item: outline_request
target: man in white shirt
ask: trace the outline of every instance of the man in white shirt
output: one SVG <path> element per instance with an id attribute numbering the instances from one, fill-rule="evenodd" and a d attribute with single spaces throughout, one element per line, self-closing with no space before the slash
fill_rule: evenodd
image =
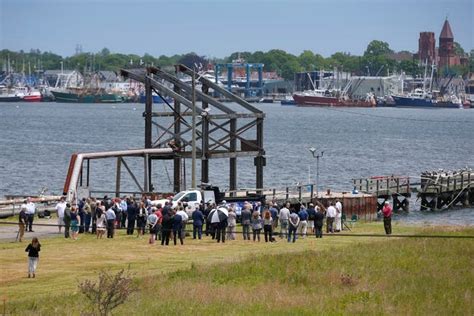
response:
<path id="1" fill-rule="evenodd" d="M 64 215 L 66 207 L 65 197 L 61 197 L 60 201 L 57 203 L 56 208 L 58 219 L 58 223 L 59 233 L 61 233 L 62 226 L 64 225 Z"/>
<path id="2" fill-rule="evenodd" d="M 36 209 L 35 205 L 32 201 L 31 197 L 28 197 L 25 204 L 27 217 L 27 231 L 32 232 L 33 232 L 32 227 L 33 222 Z"/>
<path id="3" fill-rule="evenodd" d="M 335 207 L 334 206 L 334 202 L 331 202 L 329 207 L 328 207 L 326 215 L 327 225 L 327 233 L 331 232 L 332 234 L 334 231 L 333 225 L 336 215 L 337 211 Z"/>
<path id="4" fill-rule="evenodd" d="M 188 214 L 183 210 L 185 209 L 180 208 L 177 212 L 176 214 L 181 216 L 182 220 L 182 223 L 181 236 L 184 240 L 186 233 L 186 231 L 185 230 L 187 222 L 189 218 Z"/>
<path id="5" fill-rule="evenodd" d="M 288 235 L 288 229 L 290 212 L 288 208 L 289 208 L 290 204 L 288 203 L 286 203 L 284 207 L 280 210 L 279 216 L 281 229 L 280 230 L 280 238 L 287 237 Z"/>
<path id="6" fill-rule="evenodd" d="M 107 238 L 113 238 L 114 236 L 114 223 L 116 219 L 116 216 L 114 211 L 111 206 L 106 212 L 105 214 L 107 222 Z"/>

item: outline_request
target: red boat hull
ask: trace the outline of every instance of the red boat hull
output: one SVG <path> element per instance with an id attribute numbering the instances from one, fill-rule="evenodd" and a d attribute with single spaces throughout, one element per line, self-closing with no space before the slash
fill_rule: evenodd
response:
<path id="1" fill-rule="evenodd" d="M 308 95 L 302 95 L 294 94 L 293 98 L 298 106 L 307 107 L 323 107 L 327 106 L 342 107 L 374 107 L 376 102 L 366 101 L 346 100 L 333 97 L 314 96 Z"/>
<path id="2" fill-rule="evenodd" d="M 28 95 L 23 97 L 23 101 L 28 102 L 40 102 L 42 100 L 42 96 L 40 95 Z"/>

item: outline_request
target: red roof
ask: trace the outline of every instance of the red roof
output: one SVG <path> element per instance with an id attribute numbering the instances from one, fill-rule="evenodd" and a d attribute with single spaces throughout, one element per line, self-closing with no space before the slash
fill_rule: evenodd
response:
<path id="1" fill-rule="evenodd" d="M 447 19 L 446 19 L 443 26 L 440 36 L 440 38 L 444 38 L 453 39 L 454 37 L 449 23 Z"/>

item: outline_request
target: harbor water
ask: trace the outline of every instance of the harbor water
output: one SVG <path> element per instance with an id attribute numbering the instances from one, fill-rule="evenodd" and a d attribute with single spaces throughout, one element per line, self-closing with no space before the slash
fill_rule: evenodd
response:
<path id="1" fill-rule="evenodd" d="M 421 171 L 443 169 L 452 170 L 468 166 L 474 169 L 474 110 L 449 109 L 347 108 L 303 108 L 273 104 L 257 104 L 266 114 L 264 125 L 264 140 L 267 162 L 264 172 L 264 184 L 266 188 L 281 188 L 299 183 L 316 182 L 316 160 L 308 149 L 314 146 L 318 152 L 324 151 L 323 157 L 319 159 L 320 190 L 352 191 L 352 179 L 393 174 L 412 177 L 411 182 L 418 182 Z M 9 194 L 38 194 L 42 188 L 47 188 L 47 194 L 61 194 L 71 155 L 76 152 L 87 152 L 139 148 L 144 146 L 144 104 L 72 104 L 50 103 L 1 103 L 0 108 L 0 197 Z M 414 197 L 410 214 L 398 215 L 398 219 L 412 223 L 474 225 L 474 209 L 468 208 L 437 212 L 420 212 Z M 92 161 L 93 177 L 91 181 L 91 190 L 113 190 L 115 178 L 115 160 Z M 156 191 L 171 191 L 172 165 L 169 161 L 155 161 L 153 165 L 153 184 Z M 252 158 L 238 159 L 238 188 L 255 188 L 255 169 Z M 210 161 L 210 182 L 226 189 L 229 181 L 228 163 L 224 158 Z M 131 178 L 123 174 L 122 190 L 138 191 Z M 141 170 L 143 161 L 126 160 L 131 169 Z M 191 164 L 188 160 L 186 167 L 187 180 L 189 186 Z"/>

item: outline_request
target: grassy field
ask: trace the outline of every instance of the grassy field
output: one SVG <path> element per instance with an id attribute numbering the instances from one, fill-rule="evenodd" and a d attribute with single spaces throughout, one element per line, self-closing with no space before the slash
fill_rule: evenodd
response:
<path id="1" fill-rule="evenodd" d="M 474 315 L 473 291 L 474 277 L 474 239 L 460 239 L 336 237 L 298 239 L 295 244 L 282 241 L 270 244 L 249 242 L 240 240 L 219 244 L 207 239 L 200 241 L 186 240 L 184 246 L 169 246 L 149 245 L 146 237 L 138 239 L 119 232 L 118 238 L 98 240 L 88 234 L 75 241 L 55 237 L 40 240 L 42 247 L 37 279 L 27 279 L 26 243 L 0 242 L 0 263 L 1 269 L 0 298 L 4 300 L 6 312 L 14 315 L 35 314 L 47 315 L 56 314 L 78 315 L 88 310 L 87 302 L 78 291 L 78 282 L 85 279 L 96 279 L 101 268 L 116 271 L 125 268 L 134 273 L 139 292 L 116 310 L 115 314 L 182 314 L 265 314 L 270 313 L 282 315 L 299 314 L 389 314 L 393 315 L 416 314 L 443 314 Z M 474 235 L 474 228 L 431 227 L 427 228 L 396 225 L 393 232 L 408 234 Z M 357 224 L 354 233 L 383 233 L 382 223 Z"/>

